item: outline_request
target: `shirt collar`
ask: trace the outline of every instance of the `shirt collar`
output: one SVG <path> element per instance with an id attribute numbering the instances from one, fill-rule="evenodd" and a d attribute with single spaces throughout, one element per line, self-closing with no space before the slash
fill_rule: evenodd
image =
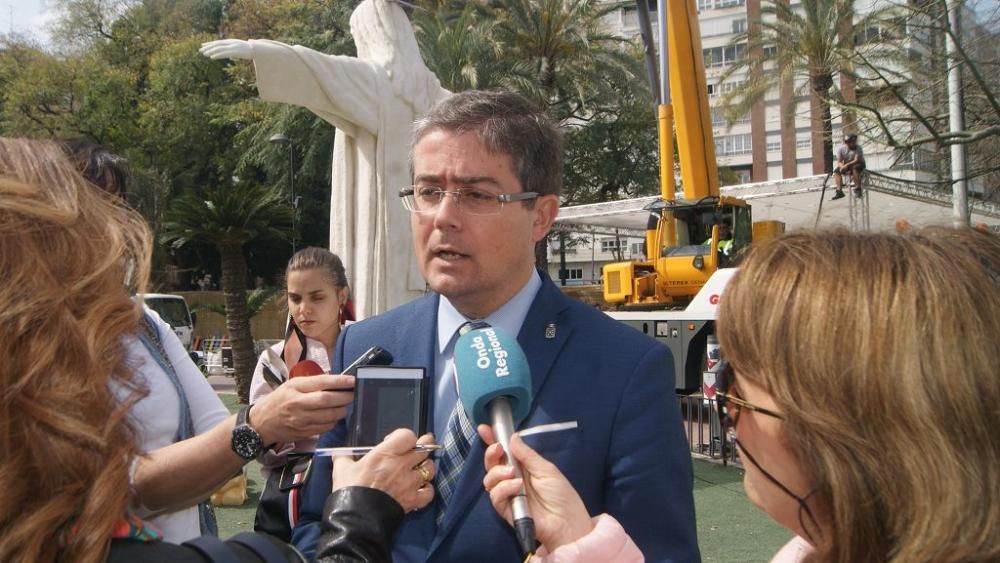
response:
<path id="1" fill-rule="evenodd" d="M 538 291 L 542 285 L 542 281 L 536 269 L 521 289 L 507 302 L 483 320 L 492 326 L 501 328 L 512 336 L 516 338 Z M 455 308 L 443 294 L 439 300 L 437 323 L 438 350 L 441 355 L 445 353 L 458 329 L 466 322 L 478 319 L 468 319 Z"/>

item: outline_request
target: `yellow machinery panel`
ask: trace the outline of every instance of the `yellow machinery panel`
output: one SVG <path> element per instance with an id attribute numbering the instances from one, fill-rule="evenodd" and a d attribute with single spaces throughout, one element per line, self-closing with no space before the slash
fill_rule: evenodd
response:
<path id="1" fill-rule="evenodd" d="M 633 278 L 633 263 L 629 262 L 620 262 L 605 265 L 603 269 L 603 288 L 604 298 L 606 302 L 614 304 L 619 304 L 627 302 L 632 294 Z"/>
<path id="2" fill-rule="evenodd" d="M 775 238 L 785 232 L 785 223 L 777 220 L 765 220 L 752 223 L 752 240 L 755 242 Z"/>

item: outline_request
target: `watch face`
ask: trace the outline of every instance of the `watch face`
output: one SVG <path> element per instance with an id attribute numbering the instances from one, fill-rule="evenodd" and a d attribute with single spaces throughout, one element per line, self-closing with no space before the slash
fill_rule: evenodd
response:
<path id="1" fill-rule="evenodd" d="M 258 455 L 262 447 L 262 443 L 260 435 L 252 428 L 248 425 L 244 424 L 235 428 L 232 435 L 232 448 L 237 454 L 245 459 L 252 459 Z"/>

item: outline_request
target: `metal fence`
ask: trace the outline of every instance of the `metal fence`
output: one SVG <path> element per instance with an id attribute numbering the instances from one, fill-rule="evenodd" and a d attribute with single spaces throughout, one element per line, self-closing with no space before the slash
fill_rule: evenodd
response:
<path id="1" fill-rule="evenodd" d="M 708 399 L 701 396 L 683 396 L 677 396 L 683 420 L 686 436 L 690 451 L 694 454 L 712 459 L 719 459 L 725 464 L 730 463 L 741 464 L 734 442 L 730 436 L 723 436 L 718 417 L 715 399 Z M 725 439 L 725 448 L 722 447 Z"/>

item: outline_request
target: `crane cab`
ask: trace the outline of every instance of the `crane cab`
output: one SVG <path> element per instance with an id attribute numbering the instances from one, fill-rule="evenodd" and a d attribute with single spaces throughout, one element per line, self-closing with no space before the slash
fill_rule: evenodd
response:
<path id="1" fill-rule="evenodd" d="M 696 201 L 682 200 L 658 200 L 646 208 L 650 213 L 646 244 L 646 260 L 638 262 L 622 262 L 605 265 L 603 287 L 605 300 L 610 303 L 640 308 L 685 304 L 693 298 L 717 269 L 731 266 L 737 257 L 751 243 L 752 233 L 750 206 L 742 200 L 723 196 L 702 198 Z"/>

